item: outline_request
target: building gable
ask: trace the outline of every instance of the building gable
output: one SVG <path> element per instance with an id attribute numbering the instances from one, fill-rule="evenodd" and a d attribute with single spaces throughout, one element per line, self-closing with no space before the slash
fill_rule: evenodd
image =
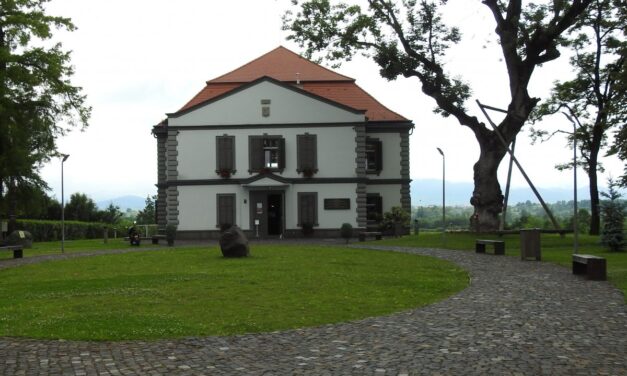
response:
<path id="1" fill-rule="evenodd" d="M 283 83 L 268 77 L 265 77 L 184 110 L 169 115 L 168 126 L 212 126 L 259 124 L 296 124 L 365 122 L 365 111 L 355 109 L 303 90 L 294 85 Z"/>

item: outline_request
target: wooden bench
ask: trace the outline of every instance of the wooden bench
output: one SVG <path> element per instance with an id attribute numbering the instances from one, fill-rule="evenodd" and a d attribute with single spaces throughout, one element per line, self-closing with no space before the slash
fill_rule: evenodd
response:
<path id="1" fill-rule="evenodd" d="M 476 240 L 476 253 L 486 253 L 486 245 L 493 245 L 494 247 L 494 254 L 497 255 L 504 255 L 505 253 L 505 242 L 500 240 L 478 240 L 480 239 Z"/>
<path id="2" fill-rule="evenodd" d="M 572 254 L 572 266 L 573 274 L 585 274 L 588 280 L 593 280 L 602 281 L 607 279 L 606 272 L 606 259 L 602 257 L 584 254 Z"/>
<path id="3" fill-rule="evenodd" d="M 12 246 L 4 246 L 0 247 L 0 251 L 13 251 L 13 258 L 22 258 L 23 256 L 23 246 L 19 245 L 16 245 Z"/>
<path id="4" fill-rule="evenodd" d="M 363 242 L 364 241 L 365 241 L 367 237 L 373 237 L 377 240 L 381 240 L 382 238 L 382 233 L 380 232 L 360 232 L 358 235 L 359 241 Z"/>

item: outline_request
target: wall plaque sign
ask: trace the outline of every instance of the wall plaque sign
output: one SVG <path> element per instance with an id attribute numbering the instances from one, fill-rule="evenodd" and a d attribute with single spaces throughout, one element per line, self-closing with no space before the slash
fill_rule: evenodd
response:
<path id="1" fill-rule="evenodd" d="M 327 210 L 349 210 L 350 208 L 350 199 L 346 198 L 334 198 L 330 199 L 324 199 L 324 209 Z"/>

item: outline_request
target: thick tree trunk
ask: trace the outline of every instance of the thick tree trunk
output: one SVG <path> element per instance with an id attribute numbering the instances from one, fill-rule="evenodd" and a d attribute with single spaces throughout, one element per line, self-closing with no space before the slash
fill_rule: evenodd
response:
<path id="1" fill-rule="evenodd" d="M 499 229 L 499 216 L 503 210 L 503 203 L 504 197 L 501 190 L 497 175 L 498 167 L 505 154 L 504 150 L 497 138 L 493 134 L 489 135 L 485 134 L 478 138 L 481 151 L 479 159 L 474 166 L 474 183 L 475 187 L 470 202 L 474 209 L 474 213 L 470 220 L 472 230 L 478 232 L 494 231 Z"/>
<path id="2" fill-rule="evenodd" d="M 591 211 L 590 226 L 589 235 L 600 235 L 600 204 L 598 187 L 597 174 L 597 164 L 596 160 L 592 161 L 591 159 L 589 166 L 588 177 L 589 175 L 589 188 L 591 204 Z"/>

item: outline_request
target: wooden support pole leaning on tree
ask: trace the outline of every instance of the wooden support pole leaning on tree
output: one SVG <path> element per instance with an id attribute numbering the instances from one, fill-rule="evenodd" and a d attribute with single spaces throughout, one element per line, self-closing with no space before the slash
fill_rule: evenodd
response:
<path id="1" fill-rule="evenodd" d="M 556 230 L 560 230 L 560 226 L 554 217 L 551 211 L 545 202 L 516 158 L 498 129 L 498 128 L 491 119 L 485 109 L 489 109 L 501 112 L 504 110 L 481 104 L 480 100 L 476 100 L 478 105 L 492 127 L 495 133 L 514 162 L 536 196 L 547 214 L 553 225 Z"/>

